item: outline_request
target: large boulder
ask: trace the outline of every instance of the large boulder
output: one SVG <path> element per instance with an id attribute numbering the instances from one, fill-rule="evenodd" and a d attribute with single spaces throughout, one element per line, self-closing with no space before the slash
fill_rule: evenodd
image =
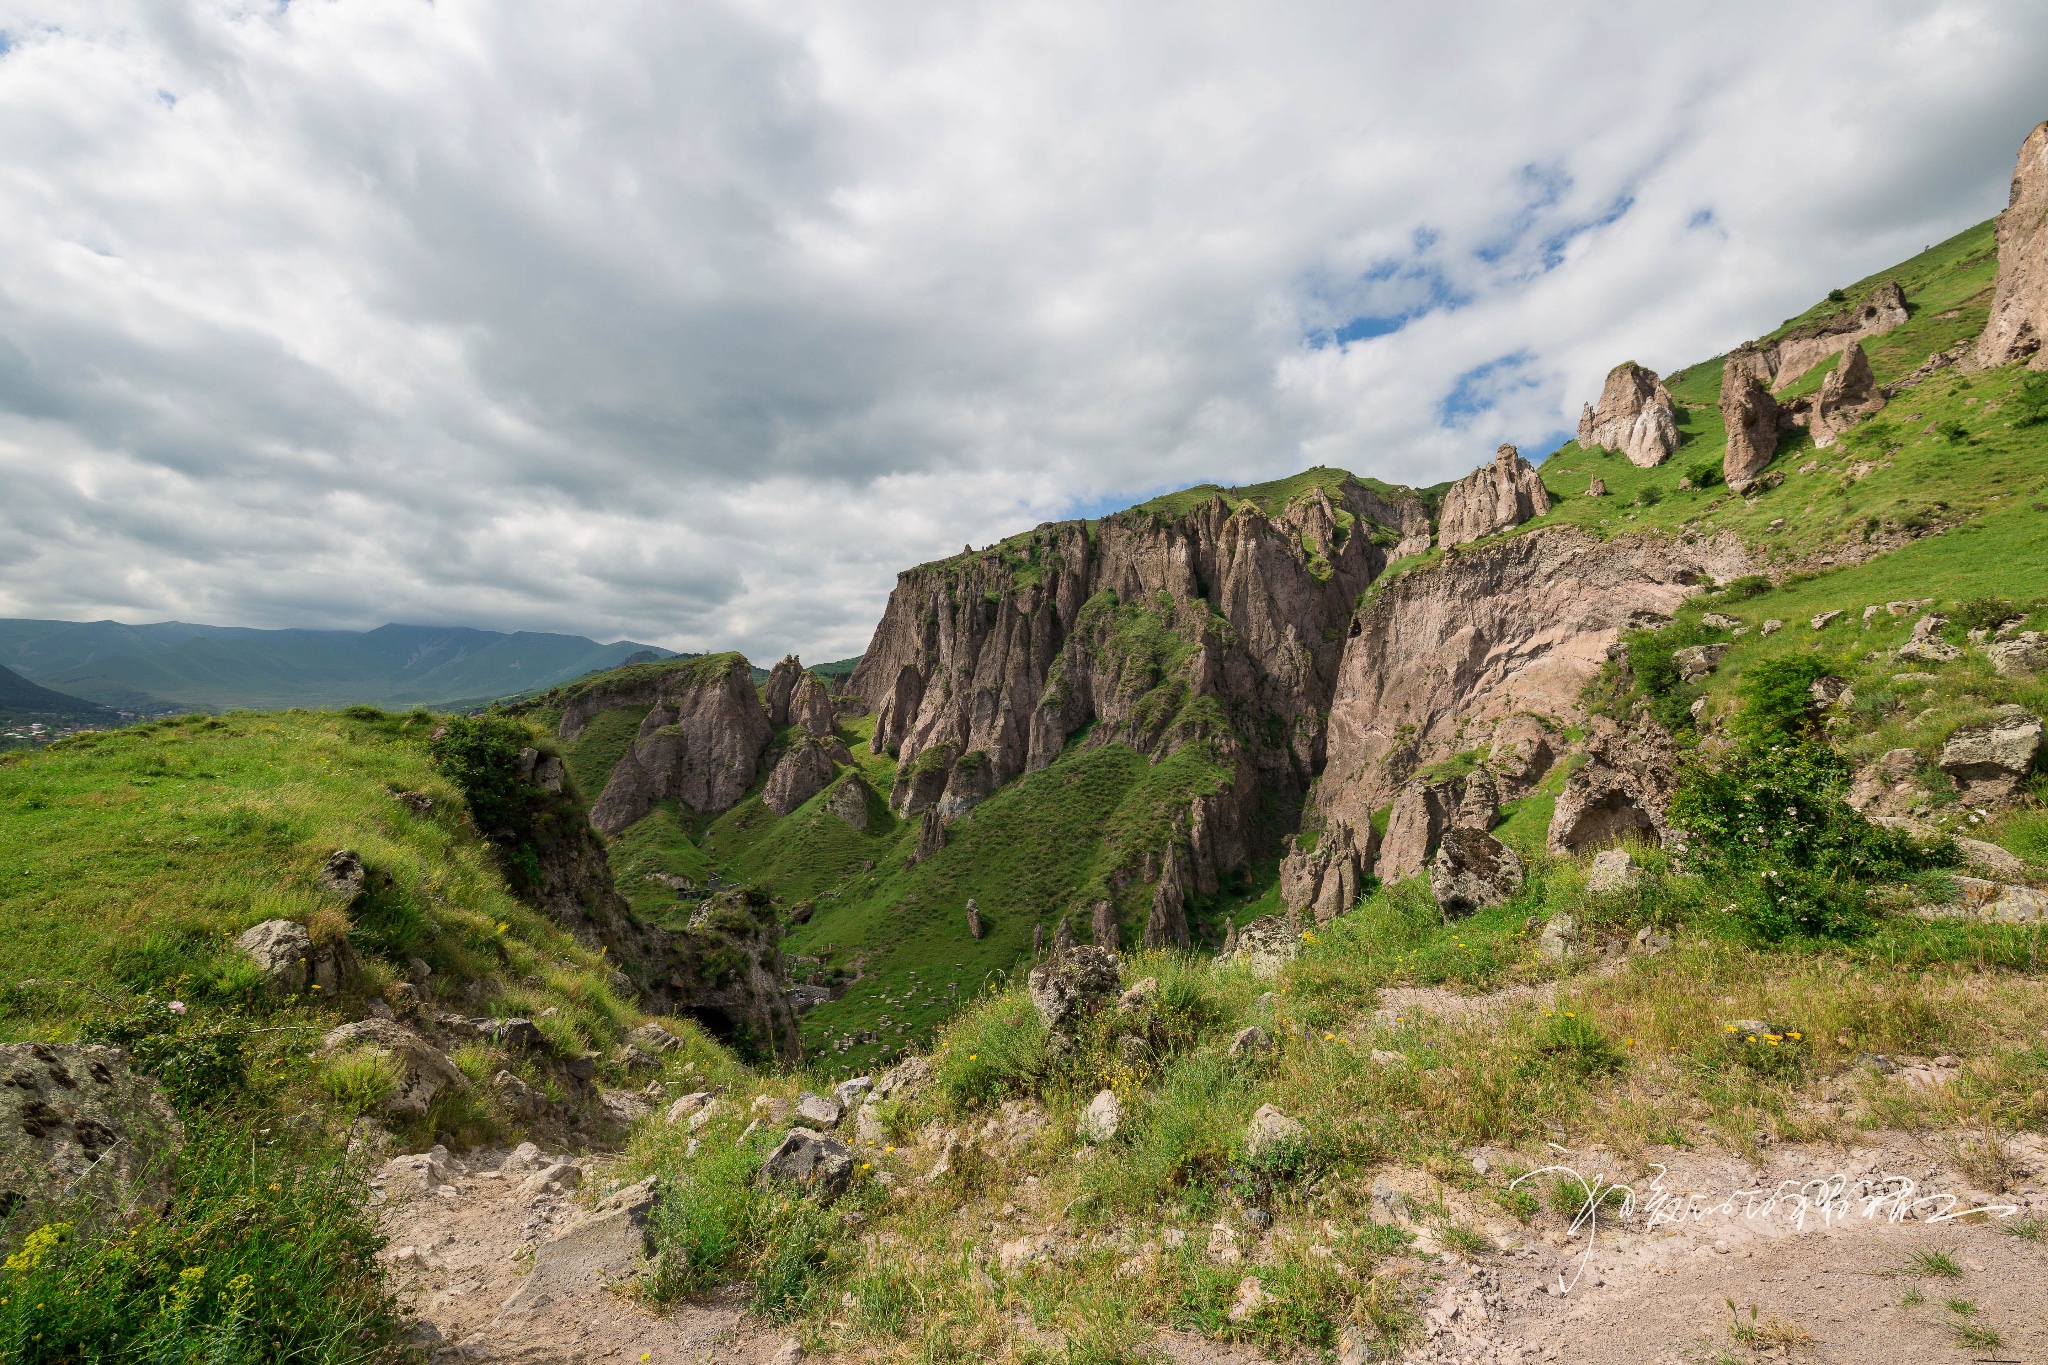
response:
<path id="1" fill-rule="evenodd" d="M 1978 802 L 2010 800 L 2031 771 L 2042 744 L 2043 721 L 2018 706 L 2002 706 L 1996 719 L 1954 731 L 1944 744 L 1938 763 L 1966 801 Z"/>
<path id="2" fill-rule="evenodd" d="M 2036 126 L 2024 141 L 2018 156 L 2007 209 L 1997 220 L 1998 264 L 1990 315 L 1971 361 L 1976 368 L 1995 367 L 2028 358 L 2031 369 L 2048 369 L 2048 353 L 2042 346 L 2048 339 L 2048 121 Z"/>
<path id="3" fill-rule="evenodd" d="M 176 1115 L 153 1082 L 133 1072 L 119 1048 L 65 1044 L 0 1043 L 0 1220 L 6 1220 L 22 1204 L 81 1198 L 119 1210 L 160 1209 L 169 1199 L 174 1163 L 185 1136 Z"/>
<path id="4" fill-rule="evenodd" d="M 451 1058 L 409 1030 L 389 1020 L 371 1019 L 336 1027 L 322 1038 L 322 1051 L 330 1057 L 353 1052 L 367 1052 L 381 1055 L 394 1065 L 399 1077 L 398 1085 L 383 1107 L 393 1117 L 414 1119 L 424 1117 L 430 1105 L 445 1090 L 467 1090 L 468 1082 Z"/>
<path id="5" fill-rule="evenodd" d="M 1638 468 L 1652 468 L 1664 462 L 1679 444 L 1674 400 L 1655 373 L 1630 361 L 1616 367 L 1607 376 L 1598 406 L 1585 405 L 1577 432 L 1578 445 L 1588 450 L 1601 447 L 1621 452 Z"/>
<path id="6" fill-rule="evenodd" d="M 1726 643 L 1688 646 L 1673 652 L 1673 660 L 1681 683 L 1689 685 L 1701 681 L 1715 671 L 1732 646 Z"/>
<path id="7" fill-rule="evenodd" d="M 1056 1030 L 1097 1010 L 1119 994 L 1118 961 L 1114 953 L 1103 947 L 1076 946 L 1029 973 L 1028 990 L 1032 1002 L 1046 1027 Z"/>
<path id="8" fill-rule="evenodd" d="M 1432 894 L 1445 914 L 1464 914 L 1504 903 L 1521 889 L 1525 873 L 1519 856 L 1485 831 L 1473 828 L 1453 828 L 1445 834 L 1428 869 Z"/>
<path id="9" fill-rule="evenodd" d="M 588 1216 L 579 1219 L 534 1250 L 531 1267 L 501 1313 L 506 1318 L 521 1318 L 528 1312 L 561 1306 L 564 1300 L 595 1298 L 647 1270 L 654 1250 L 647 1231 L 659 1196 L 656 1177 L 649 1177 L 601 1199 Z"/>
<path id="10" fill-rule="evenodd" d="M 826 802 L 826 810 L 854 830 L 866 831 L 870 823 L 869 800 L 871 789 L 857 772 L 847 774 L 831 789 Z"/>
<path id="11" fill-rule="evenodd" d="M 1248 1125 L 1245 1136 L 1245 1145 L 1248 1155 L 1256 1159 L 1285 1144 L 1305 1143 L 1308 1135 L 1306 1126 L 1269 1103 L 1260 1107 Z"/>
<path id="12" fill-rule="evenodd" d="M 1551 501 L 1536 469 L 1520 456 L 1515 445 L 1501 445 L 1492 464 L 1484 466 L 1453 485 L 1445 494 L 1439 518 L 1438 543 L 1447 548 L 1473 541 L 1520 524 L 1550 511 Z"/>
<path id="13" fill-rule="evenodd" d="M 826 1203 L 845 1192 L 851 1182 L 854 1164 L 852 1149 L 844 1141 L 803 1128 L 793 1128 L 764 1162 L 759 1176 L 762 1186 L 785 1185 L 794 1186 Z"/>

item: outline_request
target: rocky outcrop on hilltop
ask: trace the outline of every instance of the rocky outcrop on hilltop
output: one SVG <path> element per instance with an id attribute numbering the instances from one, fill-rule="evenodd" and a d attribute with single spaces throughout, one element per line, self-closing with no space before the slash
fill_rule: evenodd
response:
<path id="1" fill-rule="evenodd" d="M 2048 369 L 2048 260 L 2048 121 L 2036 126 L 2024 141 L 2018 157 L 2007 210 L 1997 219 L 1998 265 L 1989 320 L 1971 359 L 1977 368 L 1999 366 L 2030 358 L 2030 369 Z"/>
<path id="2" fill-rule="evenodd" d="M 1597 673 L 1623 627 L 1667 615 L 1706 575 L 1722 581 L 1749 570 L 1747 555 L 1733 536 L 1686 542 L 1638 537 L 1604 542 L 1575 528 L 1541 529 L 1469 552 L 1378 588 L 1355 621 L 1331 702 L 1327 764 L 1316 800 L 1325 824 L 1340 821 L 1362 828 L 1373 810 L 1395 800 L 1417 769 L 1496 737 L 1488 767 L 1504 798 L 1512 796 L 1552 761 L 1550 732 L 1532 717 L 1574 718 L 1582 688 Z M 1462 787 L 1453 802 L 1445 792 L 1435 798 L 1439 836 L 1463 801 Z M 1380 861 L 1385 869 L 1396 829 L 1391 818 Z M 1428 854 L 1426 832 L 1421 852 L 1398 859 L 1403 868 Z"/>
<path id="3" fill-rule="evenodd" d="M 1675 404 L 1668 390 L 1655 373 L 1630 360 L 1609 372 L 1598 405 L 1585 405 L 1577 431 L 1577 443 L 1584 449 L 1602 447 L 1621 452 L 1638 468 L 1652 468 L 1664 462 L 1679 446 Z"/>
<path id="4" fill-rule="evenodd" d="M 1501 445 L 1492 464 L 1484 466 L 1454 484 L 1444 495 L 1439 522 L 1438 543 L 1447 549 L 1517 526 L 1550 510 L 1551 500 L 1535 468 L 1520 456 L 1515 445 Z"/>
<path id="5" fill-rule="evenodd" d="M 805 673 L 796 684 L 789 700 L 786 723 L 798 725 L 809 735 L 820 738 L 831 738 L 836 726 L 836 714 L 833 699 L 828 685 L 816 675 Z"/>
<path id="6" fill-rule="evenodd" d="M 746 660 L 735 653 L 697 660 L 657 673 L 650 686 L 635 679 L 634 697 L 644 688 L 651 691 L 650 707 L 631 746 L 614 767 L 608 783 L 590 811 L 591 824 L 606 834 L 618 833 L 644 816 L 657 799 L 672 798 L 700 814 L 722 813 L 743 798 L 755 780 L 771 732 L 769 714 L 754 687 Z M 562 733 L 572 736 L 566 711 Z"/>
<path id="7" fill-rule="evenodd" d="M 1774 340 L 1752 343 L 1746 348 L 1765 369 L 1763 377 L 1773 391 L 1782 390 L 1820 363 L 1840 353 L 1851 344 L 1884 335 L 1909 319 L 1903 292 L 1895 281 L 1880 282 L 1863 301 L 1829 317 L 1797 326 Z"/>
<path id="8" fill-rule="evenodd" d="M 1826 376 L 1812 406 L 1808 425 L 1816 448 L 1828 448 L 1851 426 L 1883 409 L 1886 403 L 1885 394 L 1876 383 L 1867 358 L 1860 343 L 1853 342 L 1843 351 L 1837 367 Z"/>
<path id="9" fill-rule="evenodd" d="M 763 698 L 772 728 L 781 729 L 790 723 L 790 704 L 800 679 L 805 676 L 803 666 L 796 655 L 787 655 L 772 668 L 763 692 Z"/>
<path id="10" fill-rule="evenodd" d="M 1225 790 L 1197 800 L 1175 837 L 1197 895 L 1242 857 L 1249 817 L 1262 794 L 1296 805 L 1321 763 L 1323 727 L 1354 601 L 1403 545 L 1427 545 L 1429 519 L 1419 497 L 1387 497 L 1349 478 L 1310 486 L 1275 511 L 1219 494 L 1179 512 L 1133 509 L 1093 523 L 1052 523 L 1002 545 L 904 572 L 847 689 L 867 700 L 875 716 L 873 747 L 900 760 L 892 805 L 905 816 L 933 806 L 954 820 L 1006 781 L 1049 763 L 1084 728 L 1090 744 L 1125 743 L 1156 760 L 1199 743 L 1229 775 Z M 1157 882 L 1163 869 L 1155 860 L 1144 880 Z"/>

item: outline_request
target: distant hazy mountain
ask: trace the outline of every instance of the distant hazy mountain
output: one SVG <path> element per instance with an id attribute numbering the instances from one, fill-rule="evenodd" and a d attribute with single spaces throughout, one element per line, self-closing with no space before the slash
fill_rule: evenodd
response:
<path id="1" fill-rule="evenodd" d="M 127 710 L 162 710 L 165 704 L 206 709 L 312 707 L 367 703 L 392 707 L 481 701 L 548 686 L 620 664 L 636 655 L 670 658 L 674 652 L 630 641 L 602 644 L 580 636 L 391 624 L 367 632 L 251 629 L 168 622 L 148 625 L 0 619 L 0 663 L 46 688 Z"/>
<path id="2" fill-rule="evenodd" d="M 114 709 L 39 686 L 5 667 L 0 667 L 0 726 L 12 726 L 35 722 L 59 728 L 71 725 L 119 726 L 127 720 Z"/>

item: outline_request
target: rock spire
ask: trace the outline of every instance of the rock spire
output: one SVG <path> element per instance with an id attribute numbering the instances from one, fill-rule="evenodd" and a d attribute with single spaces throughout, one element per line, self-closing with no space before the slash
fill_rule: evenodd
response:
<path id="1" fill-rule="evenodd" d="M 1998 264 L 1990 316 L 1971 361 L 1977 368 L 2004 365 L 2029 357 L 2032 370 L 2048 369 L 2048 352 L 2042 345 L 2048 338 L 2048 121 L 2036 126 L 2022 144 L 2011 188 L 2008 208 L 1997 220 Z"/>
<path id="2" fill-rule="evenodd" d="M 1614 368 L 1607 377 L 1598 405 L 1586 404 L 1578 426 L 1577 439 L 1582 449 L 1601 447 L 1622 452 L 1637 468 L 1653 468 L 1668 459 L 1679 443 L 1674 400 L 1656 374 L 1630 361 Z"/>
<path id="3" fill-rule="evenodd" d="M 1445 495 L 1439 520 L 1438 543 L 1446 548 L 1470 542 L 1517 525 L 1550 511 L 1551 500 L 1535 468 L 1520 456 L 1515 445 L 1501 445 L 1494 460 L 1453 485 Z"/>

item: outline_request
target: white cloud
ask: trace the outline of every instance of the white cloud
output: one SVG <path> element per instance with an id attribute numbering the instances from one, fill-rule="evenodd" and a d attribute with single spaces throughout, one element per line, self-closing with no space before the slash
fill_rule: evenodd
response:
<path id="1" fill-rule="evenodd" d="M 1994 4 L 1394 5 L 873 4 L 754 0 L 577 7 L 420 0 L 0 4 L 0 613 L 280 625 L 454 621 L 832 658 L 860 649 L 898 568 L 1085 506 L 1208 478 L 1241 483 L 1322 462 L 1415 484 L 1463 473 L 1503 439 L 1535 444 L 1562 431 L 1610 365 L 1630 356 L 1662 370 L 1702 358 L 2000 208 L 2017 141 L 2039 117 L 2048 12 Z"/>

